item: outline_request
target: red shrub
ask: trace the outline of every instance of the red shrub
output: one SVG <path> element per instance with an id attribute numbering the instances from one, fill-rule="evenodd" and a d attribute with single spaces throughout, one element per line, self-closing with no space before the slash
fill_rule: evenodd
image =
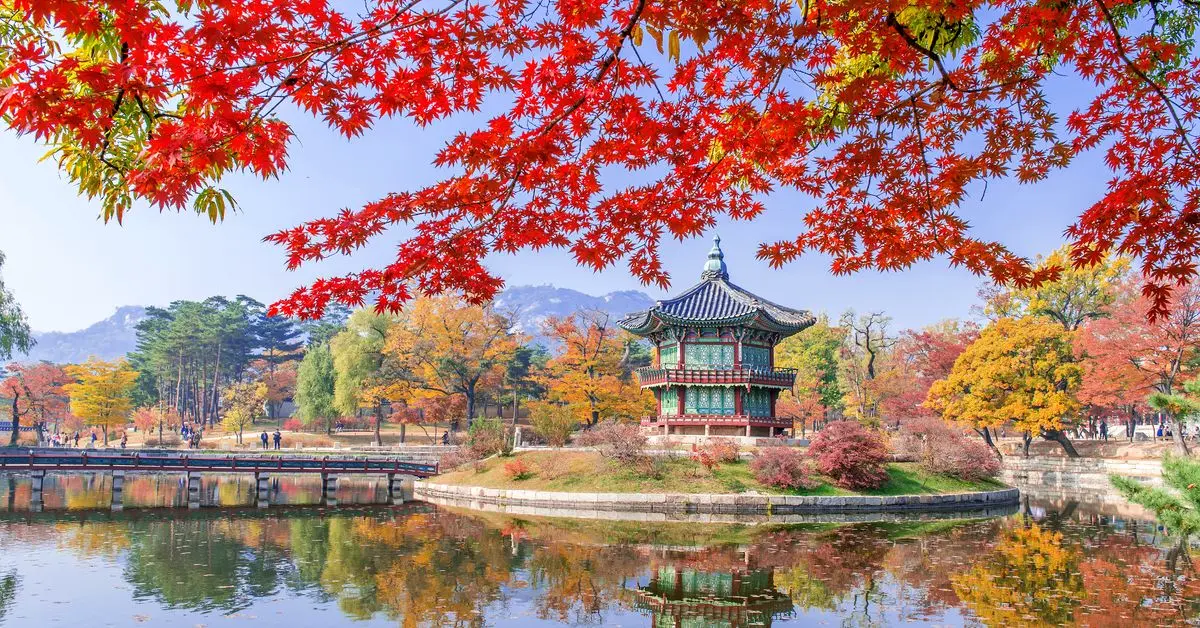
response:
<path id="1" fill-rule="evenodd" d="M 504 463 L 503 468 L 504 473 L 510 480 L 521 480 L 526 479 L 532 475 L 532 468 L 522 459 L 518 458 Z"/>
<path id="2" fill-rule="evenodd" d="M 283 430 L 297 432 L 304 430 L 304 424 L 297 418 L 290 418 L 283 422 L 282 428 Z"/>
<path id="3" fill-rule="evenodd" d="M 447 473 L 453 471 L 462 466 L 472 462 L 478 459 L 469 448 L 459 447 L 442 454 L 439 460 L 439 473 Z"/>
<path id="4" fill-rule="evenodd" d="M 869 430 L 856 421 L 838 421 L 828 425 L 815 436 L 809 448 L 809 454 L 815 460 L 818 471 L 827 476 L 838 486 L 853 490 L 879 488 L 889 480 L 885 465 L 890 457 L 887 449 L 879 435 Z"/>
<path id="5" fill-rule="evenodd" d="M 979 440 L 967 437 L 959 430 L 936 418 L 924 418 L 909 422 L 902 426 L 895 442 L 896 453 L 918 463 L 924 471 L 934 474 L 947 475 L 970 481 L 993 477 L 999 473 L 1001 463 L 988 447 Z"/>
<path id="6" fill-rule="evenodd" d="M 799 450 L 789 447 L 767 447 L 758 450 L 750 463 L 750 467 L 757 481 L 763 484 L 784 488 L 812 489 L 820 485 L 820 481 L 813 476 L 811 461 L 807 460 Z"/>
<path id="7" fill-rule="evenodd" d="M 739 449 L 737 445 L 727 440 L 722 439 L 710 441 L 694 449 L 691 458 L 701 464 L 710 471 L 722 464 L 736 462 L 739 458 Z"/>
<path id="8" fill-rule="evenodd" d="M 643 457 L 647 440 L 639 425 L 609 421 L 604 421 L 579 435 L 575 440 L 578 445 L 586 447 L 595 447 L 601 455 L 619 463 L 631 463 Z"/>
<path id="9" fill-rule="evenodd" d="M 994 477 L 1000 473 L 1001 462 L 990 448 L 982 440 L 971 439 L 959 435 L 954 447 L 939 448 L 934 468 L 927 469 L 931 472 L 952 476 L 968 481 L 975 481 Z"/>

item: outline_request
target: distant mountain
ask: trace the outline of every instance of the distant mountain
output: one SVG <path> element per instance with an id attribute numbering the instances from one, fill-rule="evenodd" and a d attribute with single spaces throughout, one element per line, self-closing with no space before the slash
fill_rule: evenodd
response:
<path id="1" fill-rule="evenodd" d="M 57 363 L 72 363 L 81 362 L 92 356 L 107 360 L 116 359 L 135 349 L 136 341 L 136 324 L 145 318 L 145 308 L 141 306 L 121 306 L 113 315 L 82 330 L 71 332 L 35 332 L 36 344 L 28 355 L 14 357 L 21 361 L 49 361 Z"/>
<path id="2" fill-rule="evenodd" d="M 614 321 L 632 312 L 651 308 L 656 301 L 643 292 L 630 290 L 613 292 L 600 296 L 591 296 L 575 290 L 543 285 L 539 286 L 517 286 L 506 289 L 495 299 L 494 304 L 498 312 L 515 314 L 518 330 L 533 337 L 544 344 L 546 340 L 541 334 L 540 325 L 549 317 L 562 317 L 581 310 L 600 310 L 613 316 Z"/>
<path id="3" fill-rule="evenodd" d="M 591 296 L 575 290 L 543 285 L 539 286 L 516 286 L 503 291 L 494 302 L 500 312 L 515 314 L 517 331 L 534 337 L 535 341 L 548 344 L 540 332 L 541 323 L 551 316 L 562 317 L 583 309 L 605 311 L 617 319 L 628 313 L 652 307 L 656 301 L 641 291 L 619 291 L 600 296 Z M 27 356 L 15 356 L 18 361 L 38 361 L 45 360 L 57 363 L 72 363 L 84 361 L 91 355 L 106 360 L 118 359 L 136 348 L 136 324 L 145 318 L 145 308 L 141 306 L 122 306 L 113 315 L 82 330 L 71 332 L 35 332 L 37 343 Z"/>

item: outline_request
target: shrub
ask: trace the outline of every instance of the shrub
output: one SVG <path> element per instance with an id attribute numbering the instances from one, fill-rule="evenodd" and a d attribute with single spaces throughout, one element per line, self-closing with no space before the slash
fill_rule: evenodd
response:
<path id="1" fill-rule="evenodd" d="M 638 475 L 652 479 L 662 479 L 666 472 L 667 461 L 664 456 L 652 455 L 639 455 L 630 461 L 631 466 Z"/>
<path id="2" fill-rule="evenodd" d="M 183 442 L 179 435 L 165 432 L 161 441 L 155 436 L 150 436 L 144 439 L 143 446 L 146 447 L 173 447 L 178 446 Z"/>
<path id="3" fill-rule="evenodd" d="M 504 463 L 503 468 L 503 472 L 509 479 L 518 481 L 526 479 L 532 476 L 532 470 L 528 464 L 521 458 L 517 458 Z"/>
<path id="4" fill-rule="evenodd" d="M 740 452 L 738 446 L 732 442 L 724 439 L 712 440 L 696 448 L 690 457 L 711 471 L 720 465 L 738 461 Z"/>
<path id="5" fill-rule="evenodd" d="M 880 436 L 855 421 L 838 421 L 828 425 L 815 436 L 809 448 L 809 455 L 815 460 L 818 471 L 827 476 L 838 486 L 854 490 L 878 488 L 887 482 L 889 477 L 885 465 L 889 459 L 889 453 Z"/>
<path id="6" fill-rule="evenodd" d="M 335 444 L 332 439 L 324 435 L 291 433 L 282 435 L 281 442 L 281 448 L 294 448 L 298 447 L 315 448 L 326 448 L 331 447 Z"/>
<path id="7" fill-rule="evenodd" d="M 568 466 L 563 457 L 556 455 L 551 455 L 540 460 L 537 465 L 538 474 L 545 479 L 549 480 L 553 480 L 563 476 L 568 472 Z"/>
<path id="8" fill-rule="evenodd" d="M 552 447 L 563 447 L 578 424 L 578 422 L 572 407 L 546 402 L 532 404 L 530 419 L 532 429 Z"/>
<path id="9" fill-rule="evenodd" d="M 997 476 L 1001 469 L 1001 463 L 992 450 L 983 441 L 967 438 L 959 435 L 957 446 L 947 451 L 943 450 L 938 460 L 938 473 L 953 476 L 966 481 L 976 481 Z"/>
<path id="10" fill-rule="evenodd" d="M 446 473 L 454 470 L 476 460 L 472 452 L 469 448 L 463 448 L 459 447 L 442 454 L 439 460 L 439 473 Z"/>
<path id="11" fill-rule="evenodd" d="M 304 424 L 297 418 L 289 418 L 282 424 L 282 429 L 287 431 L 298 432 L 304 431 Z"/>
<path id="12" fill-rule="evenodd" d="M 472 451 L 476 459 L 481 459 L 493 455 L 507 453 L 508 449 L 504 426 L 498 419 L 491 419 L 481 418 L 475 420 L 471 425 L 468 431 L 468 446 Z"/>
<path id="13" fill-rule="evenodd" d="M 986 444 L 966 436 L 960 431 L 935 418 L 922 418 L 903 424 L 895 441 L 896 455 L 916 461 L 926 473 L 954 476 L 964 480 L 975 481 L 997 475 L 1000 469 L 1000 462 Z"/>
<path id="14" fill-rule="evenodd" d="M 763 484 L 782 488 L 805 489 L 817 488 L 821 483 L 814 473 L 811 461 L 806 459 L 800 450 L 789 447 L 768 447 L 759 449 L 751 461 L 750 466 L 756 480 Z"/>
<path id="15" fill-rule="evenodd" d="M 602 422 L 584 433 L 577 439 L 577 443 L 583 446 L 595 447 L 603 457 L 624 464 L 632 463 L 644 457 L 647 438 L 638 425 L 634 424 L 620 423 L 611 420 Z"/>

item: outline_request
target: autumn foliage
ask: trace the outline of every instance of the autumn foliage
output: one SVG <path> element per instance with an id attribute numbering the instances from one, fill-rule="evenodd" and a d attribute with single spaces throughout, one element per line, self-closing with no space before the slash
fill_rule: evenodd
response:
<path id="1" fill-rule="evenodd" d="M 765 485 L 793 489 L 812 489 L 821 485 L 820 479 L 816 476 L 812 462 L 798 449 L 790 447 L 763 447 L 756 452 L 749 465 L 756 480 Z"/>
<path id="2" fill-rule="evenodd" d="M 189 207 L 218 221 L 234 204 L 219 182 L 232 171 L 277 177 L 286 168 L 294 120 L 311 115 L 348 138 L 366 133 L 382 120 L 401 117 L 416 125 L 470 124 L 430 158 L 445 171 L 443 179 L 279 232 L 269 238 L 285 248 L 289 267 L 353 251 L 397 225 L 406 225 L 393 262 L 313 283 L 276 306 L 281 312 L 315 317 L 330 300 L 357 305 L 369 297 L 391 310 L 420 292 L 460 291 L 477 304 L 490 298 L 502 283 L 483 266 L 489 253 L 548 247 L 567 248 L 581 264 L 603 269 L 626 257 L 636 277 L 662 286 L 669 279 L 658 256 L 661 239 L 697 236 L 724 216 L 751 221 L 763 213 L 769 192 L 799 191 L 815 199 L 794 235 L 782 234 L 758 253 L 776 265 L 809 251 L 829 254 L 834 272 L 902 268 L 937 256 L 1002 282 L 1047 279 L 1055 269 L 1037 271 L 1002 244 L 978 237 L 961 214 L 993 181 L 1041 182 L 1085 156 L 1100 155 L 1110 174 L 1102 193 L 1068 229 L 1075 265 L 1116 250 L 1140 257 L 1153 307 L 1162 312 L 1172 285 L 1195 274 L 1200 224 L 1197 87 L 1200 77 L 1192 37 L 1196 16 L 1192 3 L 1137 0 L 883 3 L 865 0 L 670 2 L 599 0 L 534 5 L 520 0 L 433 4 L 378 0 L 350 7 L 324 0 L 300 3 L 216 1 L 159 4 L 84 0 L 17 0 L 1 29 L 0 114 L 12 130 L 37 137 L 80 192 L 97 199 L 102 217 L 121 220 L 139 198 L 162 210 Z M 1048 100 L 1064 83 L 1088 85 L 1081 99 Z M 632 180 L 621 171 L 651 173 Z"/>
<path id="3" fill-rule="evenodd" d="M 887 447 L 877 432 L 870 430 L 856 421 L 837 421 L 825 427 L 812 440 L 808 453 L 814 460 L 818 471 L 832 480 L 834 484 L 847 489 L 857 490 L 877 488 L 887 482 L 889 478 L 886 467 L 890 457 Z"/>

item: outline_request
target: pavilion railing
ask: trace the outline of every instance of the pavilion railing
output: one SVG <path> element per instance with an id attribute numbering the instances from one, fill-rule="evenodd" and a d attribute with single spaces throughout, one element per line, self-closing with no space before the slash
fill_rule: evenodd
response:
<path id="1" fill-rule="evenodd" d="M 645 367 L 636 370 L 641 385 L 676 384 L 743 384 L 752 383 L 782 387 L 790 387 L 796 378 L 796 368 L 769 368 L 753 366 L 746 366 L 723 368 L 719 366 L 707 366 L 703 368 L 679 368 Z"/>

